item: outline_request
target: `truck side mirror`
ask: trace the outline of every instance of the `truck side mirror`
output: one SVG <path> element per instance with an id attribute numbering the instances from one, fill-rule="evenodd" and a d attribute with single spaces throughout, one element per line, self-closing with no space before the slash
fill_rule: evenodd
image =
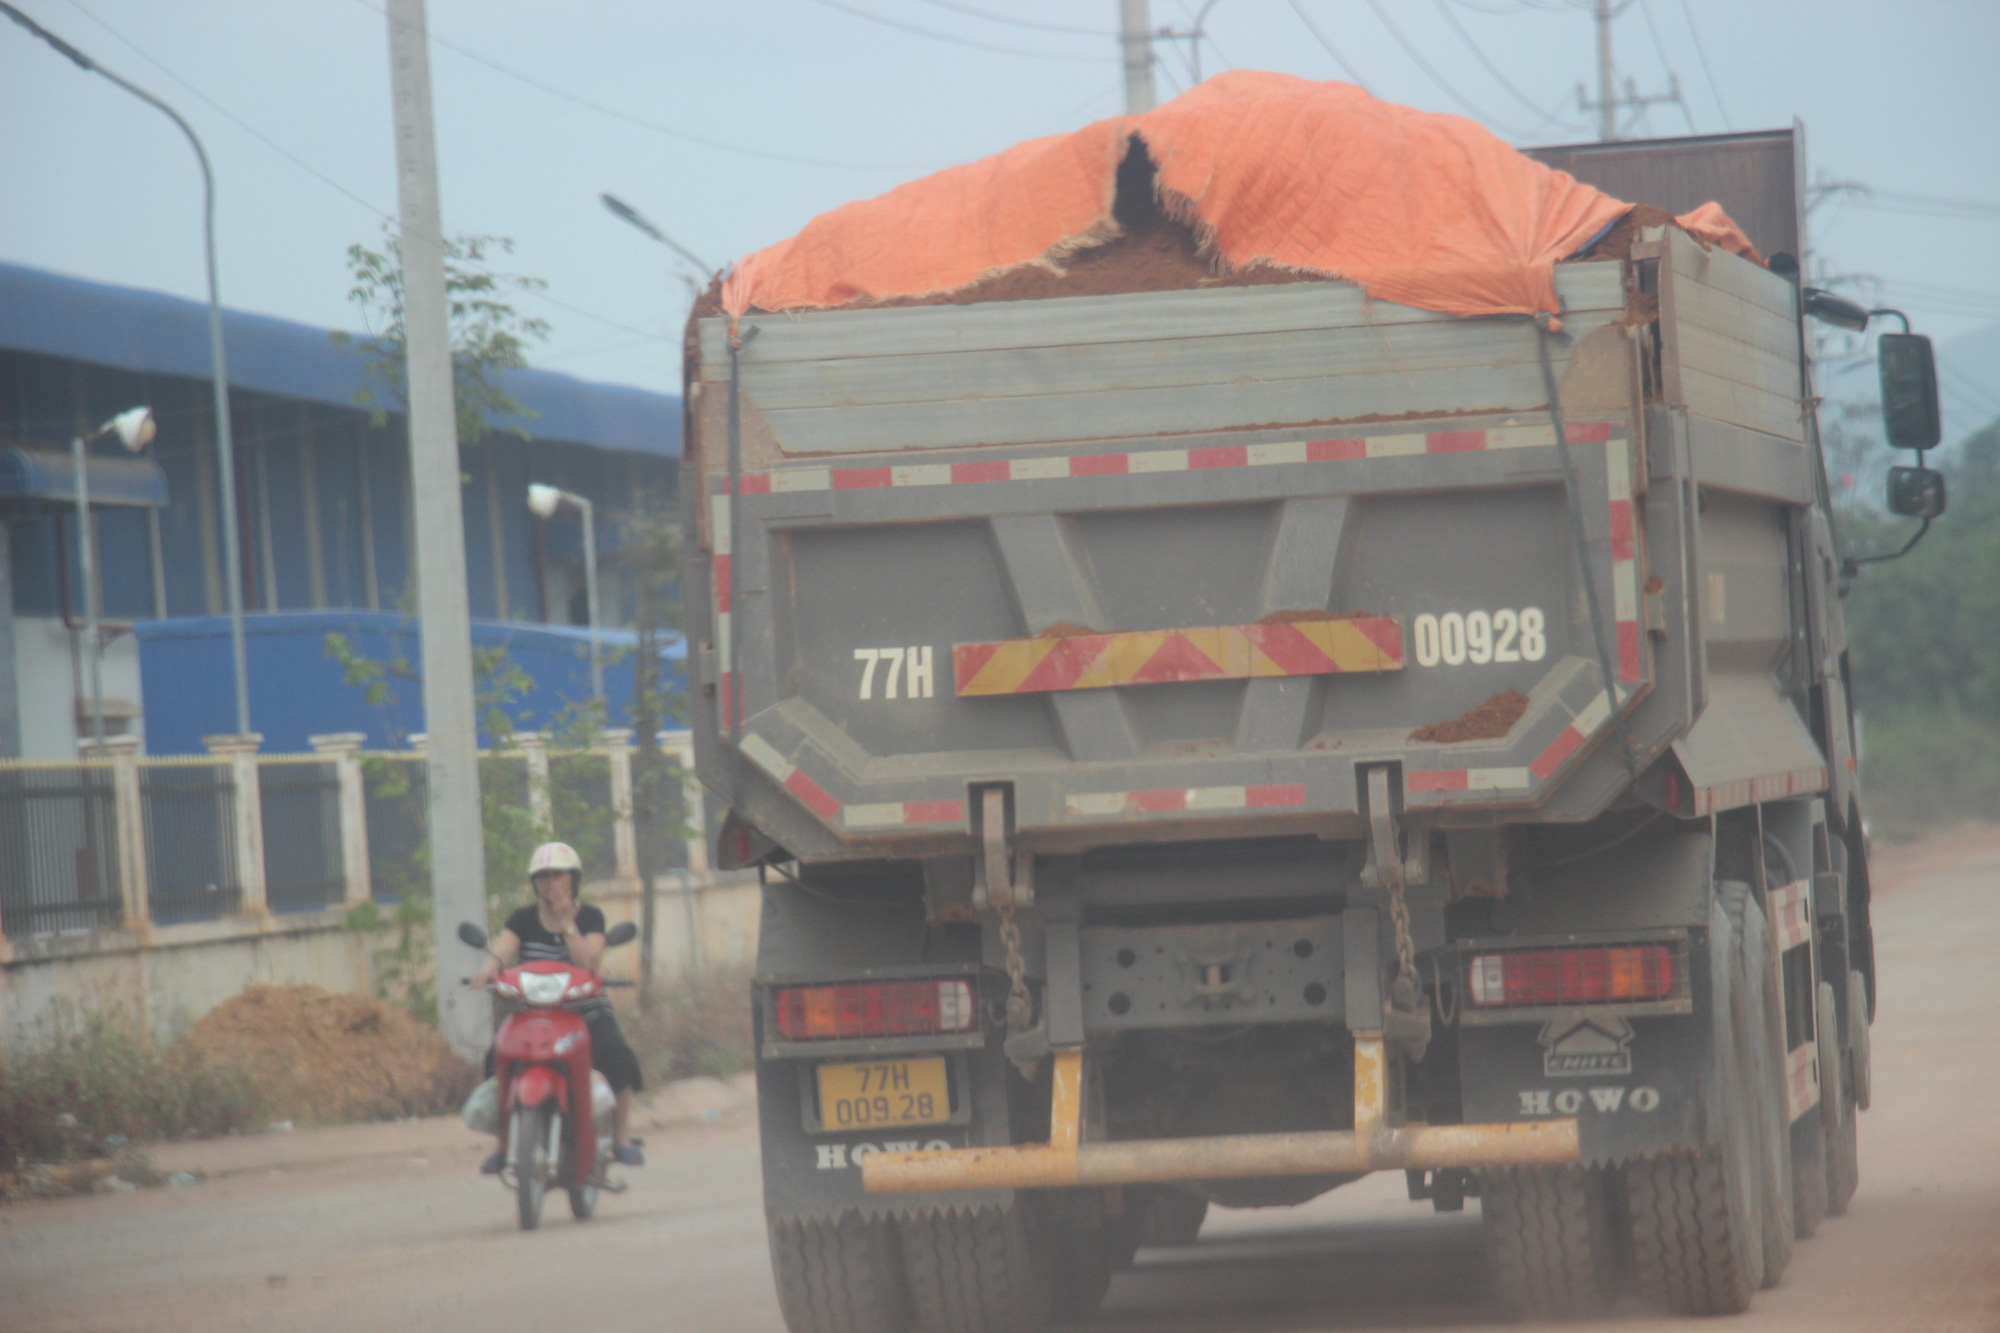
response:
<path id="1" fill-rule="evenodd" d="M 1932 468 L 1896 466 L 1889 469 L 1887 481 L 1887 508 L 1898 516 L 1915 517 L 1928 521 L 1944 515 L 1947 503 L 1946 479 L 1943 473 Z"/>
<path id="2" fill-rule="evenodd" d="M 1883 420 L 1888 442 L 1892 448 L 1922 451 L 1936 446 L 1941 441 L 1941 417 L 1935 365 L 1931 342 L 1927 336 L 1907 333 L 1884 333 L 1878 338 L 1878 360 Z M 1942 513 L 1942 484 L 1940 480 L 1938 512 Z M 1898 469 L 1898 471 L 1924 471 L 1920 469 Z"/>

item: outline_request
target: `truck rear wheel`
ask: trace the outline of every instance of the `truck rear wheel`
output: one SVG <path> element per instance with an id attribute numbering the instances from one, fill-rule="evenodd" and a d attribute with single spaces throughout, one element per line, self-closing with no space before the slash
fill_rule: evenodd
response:
<path id="1" fill-rule="evenodd" d="M 1841 1049 L 1838 1062 L 1839 1076 L 1823 1095 L 1839 1097 L 1840 1125 L 1828 1133 L 1826 1158 L 1827 1212 L 1832 1216 L 1844 1214 L 1858 1187 L 1858 1114 L 1868 1104 L 1869 1059 L 1866 983 L 1859 972 L 1848 972 L 1850 1039 Z M 1836 1026 L 1829 1033 L 1839 1033 Z"/>
<path id="2" fill-rule="evenodd" d="M 1208 1200 L 1172 1187 L 1154 1187 L 1147 1193 L 1139 1242 L 1140 1247 L 1176 1247 L 1194 1244 L 1210 1207 Z"/>
<path id="3" fill-rule="evenodd" d="M 899 1218 L 905 1269 L 917 1324 L 928 1333 L 1035 1333 L 1045 1325 L 1051 1309 L 1054 1268 L 1042 1238 L 1032 1231 L 1024 1204 L 1018 1200 L 1012 1206 L 931 1212 Z"/>
<path id="4" fill-rule="evenodd" d="M 1746 886 L 1727 881 L 1718 886 L 1735 925 L 1748 995 L 1745 1022 L 1739 1032 L 1739 1051 L 1745 1053 L 1746 1083 L 1758 1127 L 1757 1152 L 1762 1189 L 1761 1231 L 1763 1254 L 1763 1287 L 1777 1287 L 1792 1256 L 1794 1246 L 1795 1212 L 1786 1075 L 1785 1027 L 1782 995 L 1775 979 L 1767 919 Z"/>
<path id="5" fill-rule="evenodd" d="M 1792 1153 L 1796 1236 L 1808 1240 L 1828 1213 L 1829 1193 L 1828 1140 L 1839 1133 L 1841 1104 L 1837 1009 L 1832 984 L 1823 981 L 1818 985 L 1814 1021 L 1820 1102 L 1812 1114 L 1802 1117 L 1792 1128 Z"/>
<path id="6" fill-rule="evenodd" d="M 901 1251 L 892 1223 L 850 1215 L 835 1221 L 772 1221 L 769 1226 L 769 1245 L 782 1314 L 790 1333 L 905 1333 L 911 1322 L 910 1305 L 903 1276 Z"/>
<path id="7" fill-rule="evenodd" d="M 1731 917 L 1718 905 L 1710 926 L 1713 1067 L 1721 1095 L 1719 1141 L 1697 1151 L 1675 1151 L 1628 1163 L 1622 1168 L 1635 1278 L 1644 1297 L 1673 1311 L 1690 1314 L 1733 1314 L 1744 1310 L 1763 1281 L 1763 1173 L 1758 1151 L 1761 1128 L 1754 1088 L 1755 1064 L 1746 1058 L 1744 1033 L 1761 1030 L 1761 1021 L 1752 1017 L 1748 982 Z"/>
<path id="8" fill-rule="evenodd" d="M 1479 1193 L 1486 1252 L 1496 1297 L 1512 1314 L 1542 1317 L 1580 1316 L 1602 1312 L 1616 1296 L 1621 1266 L 1613 1203 L 1614 1183 L 1605 1171 L 1572 1166 L 1508 1168 L 1479 1173 Z"/>

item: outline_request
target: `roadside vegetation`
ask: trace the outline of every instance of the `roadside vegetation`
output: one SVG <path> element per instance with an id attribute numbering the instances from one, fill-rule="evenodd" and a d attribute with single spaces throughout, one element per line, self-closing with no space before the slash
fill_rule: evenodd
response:
<path id="1" fill-rule="evenodd" d="M 2000 652 L 1995 652 L 1995 626 L 2000 624 L 2000 420 L 1971 435 L 1933 464 L 1948 472 L 1950 507 L 1908 557 L 1865 567 L 1845 602 L 1856 706 L 1862 718 L 1861 743 L 1868 816 L 1876 836 L 1902 840 L 1932 828 L 1973 820 L 2000 820 Z M 1838 468 L 1842 451 L 1851 454 L 1864 481 L 1849 487 L 1839 536 L 1846 556 L 1896 550 L 1914 533 L 1915 524 L 1883 515 L 1874 481 L 1889 461 L 1908 462 L 1908 456 L 1893 456 L 1863 422 L 1829 461 Z"/>
<path id="2" fill-rule="evenodd" d="M 198 1051 L 160 1046 L 132 1015 L 113 1011 L 63 1008 L 34 1027 L 25 1039 L 0 1052 L 0 1196 L 31 1187 L 31 1166 L 112 1159 L 122 1178 L 143 1180 L 149 1173 L 137 1145 L 164 1140 L 211 1136 L 260 1128 L 269 1120 L 269 1101 L 251 1071 L 232 1061 L 208 1058 Z"/>

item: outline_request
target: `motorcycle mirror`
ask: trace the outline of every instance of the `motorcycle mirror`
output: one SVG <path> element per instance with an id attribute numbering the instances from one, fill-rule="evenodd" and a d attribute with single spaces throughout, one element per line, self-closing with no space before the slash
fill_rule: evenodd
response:
<path id="1" fill-rule="evenodd" d="M 611 928 L 606 934 L 606 947 L 614 947 L 628 943 L 634 939 L 638 933 L 637 926 L 630 922 L 623 922 Z"/>
<path id="2" fill-rule="evenodd" d="M 462 942 L 475 949 L 486 950 L 488 943 L 488 937 L 482 929 L 470 922 L 460 924 L 456 935 Z"/>

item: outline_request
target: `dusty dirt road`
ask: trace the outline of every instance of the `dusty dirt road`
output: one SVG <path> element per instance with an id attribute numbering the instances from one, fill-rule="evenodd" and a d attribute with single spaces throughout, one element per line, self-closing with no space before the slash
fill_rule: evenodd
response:
<path id="1" fill-rule="evenodd" d="M 174 1148 L 162 1163 L 234 1171 L 193 1187 L 0 1208 L 0 1327 L 18 1333 L 64 1330 L 336 1331 L 397 1325 L 424 1330 L 506 1330 L 568 1327 L 781 1333 L 764 1251 L 754 1127 L 741 1120 L 650 1133 L 651 1164 L 588 1225 L 573 1224 L 556 1198 L 541 1232 L 518 1233 L 507 1196 L 472 1173 L 483 1148 L 451 1120 L 348 1128 Z M 2000 837 L 1945 840 L 1904 858 L 1875 911 L 1884 990 L 1874 1035 L 1876 1106 L 1861 1119 L 1863 1185 L 1850 1211 L 1801 1248 L 1784 1282 L 1729 1327 L 1744 1330 L 2000 1330 Z M 1440 1217 L 1402 1199 L 1400 1176 L 1378 1176 L 1294 1210 L 1217 1214 L 1193 1248 L 1149 1252 L 1115 1283 L 1095 1329 L 1220 1333 L 1498 1326 L 1480 1258 L 1477 1211 Z M 1602 1328 L 1688 1328 L 1632 1305 Z"/>

